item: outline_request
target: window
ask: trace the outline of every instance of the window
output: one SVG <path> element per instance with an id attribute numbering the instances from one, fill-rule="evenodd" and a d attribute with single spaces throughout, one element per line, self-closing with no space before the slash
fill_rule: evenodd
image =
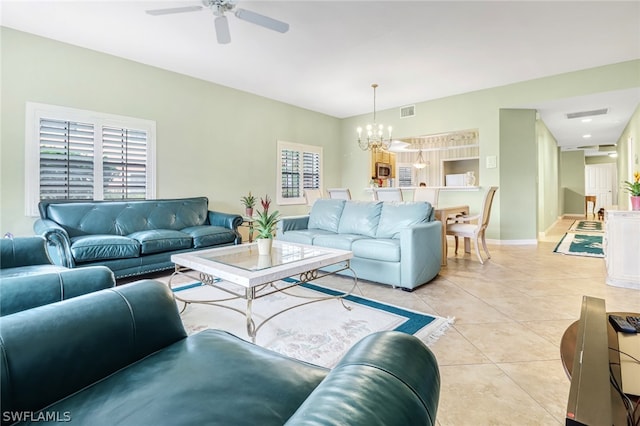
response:
<path id="1" fill-rule="evenodd" d="M 26 118 L 26 213 L 30 216 L 38 216 L 37 203 L 42 200 L 107 200 L 152 199 L 155 193 L 155 122 L 151 121 L 42 104 L 28 103 Z"/>
<path id="2" fill-rule="evenodd" d="M 282 141 L 278 141 L 278 163 L 277 204 L 305 204 L 304 189 L 320 189 L 322 186 L 322 147 L 297 144 Z"/>

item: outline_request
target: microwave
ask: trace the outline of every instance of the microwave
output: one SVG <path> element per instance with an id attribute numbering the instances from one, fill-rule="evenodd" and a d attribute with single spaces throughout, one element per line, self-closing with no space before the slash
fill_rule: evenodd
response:
<path id="1" fill-rule="evenodd" d="M 376 162 L 375 168 L 376 170 L 376 178 L 379 179 L 386 179 L 391 178 L 391 165 L 388 163 Z"/>

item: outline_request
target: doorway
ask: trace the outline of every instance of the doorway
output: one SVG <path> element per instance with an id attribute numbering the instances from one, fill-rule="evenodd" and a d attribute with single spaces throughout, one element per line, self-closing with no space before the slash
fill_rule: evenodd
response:
<path id="1" fill-rule="evenodd" d="M 596 203 L 595 210 L 602 208 L 609 208 L 614 205 L 617 205 L 617 185 L 614 183 L 617 182 L 617 169 L 615 163 L 605 163 L 601 164 L 593 164 L 585 165 L 585 195 L 596 195 Z"/>

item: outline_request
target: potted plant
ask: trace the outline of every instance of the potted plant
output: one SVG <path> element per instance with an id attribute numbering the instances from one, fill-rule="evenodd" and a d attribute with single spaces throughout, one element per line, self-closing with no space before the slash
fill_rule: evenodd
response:
<path id="1" fill-rule="evenodd" d="M 240 198 L 241 201 L 245 208 L 245 212 L 246 216 L 251 217 L 253 216 L 253 210 L 256 203 L 256 198 L 249 191 L 249 194 Z"/>
<path id="2" fill-rule="evenodd" d="M 259 211 L 254 222 L 254 230 L 258 233 L 256 238 L 258 245 L 258 249 L 259 255 L 270 255 L 274 232 L 275 232 L 277 223 L 279 219 L 279 211 L 269 212 L 271 200 L 267 193 L 266 197 L 261 199 L 262 211 Z"/>
<path id="3" fill-rule="evenodd" d="M 634 172 L 633 182 L 625 181 L 625 189 L 630 193 L 631 207 L 634 211 L 640 210 L 640 171 Z"/>

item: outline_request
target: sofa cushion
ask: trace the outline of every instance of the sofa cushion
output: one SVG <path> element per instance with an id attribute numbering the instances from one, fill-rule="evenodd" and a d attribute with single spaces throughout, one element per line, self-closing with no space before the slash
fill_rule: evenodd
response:
<path id="1" fill-rule="evenodd" d="M 338 230 L 340 220 L 345 204 L 345 200 L 329 199 L 321 199 L 316 201 L 312 207 L 308 223 L 308 229 L 320 229 L 336 233 Z"/>
<path id="2" fill-rule="evenodd" d="M 360 239 L 355 241 L 354 241 L 351 247 L 354 257 L 391 262 L 400 262 L 401 258 L 401 254 L 400 239 Z"/>
<path id="3" fill-rule="evenodd" d="M 327 231 L 319 229 L 307 229 L 305 230 L 296 230 L 288 231 L 277 238 L 280 240 L 303 244 L 313 245 L 316 237 L 322 235 L 337 235 L 333 232 Z"/>
<path id="4" fill-rule="evenodd" d="M 192 240 L 191 236 L 182 232 L 173 230 L 162 229 L 160 230 L 148 230 L 135 232 L 127 236 L 138 241 L 141 246 L 141 254 L 148 254 L 176 250 L 190 248 L 192 245 Z"/>
<path id="5" fill-rule="evenodd" d="M 409 202 L 405 203 L 385 202 L 382 209 L 376 235 L 377 238 L 399 238 L 400 232 L 403 228 L 406 228 L 416 224 L 428 222 L 432 214 L 432 208 L 430 204 L 426 202 Z"/>
<path id="6" fill-rule="evenodd" d="M 338 229 L 339 234 L 355 234 L 364 235 L 370 237 L 375 237 L 380 217 L 380 211 L 384 202 L 364 202 L 350 201 L 345 204 Z"/>
<path id="7" fill-rule="evenodd" d="M 223 244 L 232 243 L 236 240 L 236 235 L 233 230 L 219 226 L 202 225 L 204 226 L 195 226 L 182 229 L 181 232 L 190 235 L 193 240 L 193 248 L 199 248 Z"/>
<path id="8" fill-rule="evenodd" d="M 142 230 L 165 229 L 178 230 L 187 227 L 207 224 L 208 212 L 208 200 L 205 196 L 185 199 L 164 200 L 106 201 L 76 202 L 68 203 L 41 202 L 39 206 L 41 217 L 53 220 L 65 229 L 71 237 L 92 234 L 102 234 L 125 235 Z"/>
<path id="9" fill-rule="evenodd" d="M 369 238 L 361 235 L 351 234 L 329 234 L 327 235 L 317 235 L 313 241 L 313 245 L 318 246 L 337 249 L 346 250 L 351 250 L 352 244 L 354 241 Z"/>
<path id="10" fill-rule="evenodd" d="M 123 236 L 111 235 L 88 235 L 84 236 L 75 237 L 71 239 L 71 250 L 74 260 L 79 263 L 86 262 L 110 259 L 130 258 L 139 257 L 140 253 L 140 243 L 134 239 Z"/>

